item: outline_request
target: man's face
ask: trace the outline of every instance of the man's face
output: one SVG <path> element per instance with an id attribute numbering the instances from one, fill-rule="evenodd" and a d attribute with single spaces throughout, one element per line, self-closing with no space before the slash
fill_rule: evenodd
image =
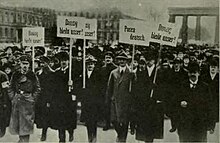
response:
<path id="1" fill-rule="evenodd" d="M 139 67 L 141 70 L 145 70 L 146 66 L 144 63 L 139 63 Z"/>
<path id="2" fill-rule="evenodd" d="M 42 67 L 40 68 L 44 68 L 48 66 L 48 63 L 44 62 L 41 62 L 40 66 Z"/>
<path id="3" fill-rule="evenodd" d="M 126 65 L 127 60 L 123 59 L 118 59 L 119 66 L 121 67 L 125 67 Z"/>
<path id="4" fill-rule="evenodd" d="M 183 60 L 184 64 L 188 64 L 189 62 L 189 58 L 186 58 Z"/>
<path id="5" fill-rule="evenodd" d="M 112 63 L 113 60 L 111 56 L 107 55 L 105 57 L 105 62 L 108 64 Z"/>
<path id="6" fill-rule="evenodd" d="M 93 71 L 95 67 L 95 63 L 93 62 L 88 62 L 87 65 L 87 70 L 89 71 Z"/>
<path id="7" fill-rule="evenodd" d="M 200 75 L 198 71 L 194 72 L 189 72 L 188 75 L 190 80 L 194 82 L 198 80 L 199 76 Z"/>
<path id="8" fill-rule="evenodd" d="M 218 72 L 218 66 L 210 66 L 210 71 L 213 75 L 214 74 Z"/>
<path id="9" fill-rule="evenodd" d="M 152 59 L 152 60 L 147 61 L 147 66 L 150 67 L 154 64 L 155 64 L 155 60 Z"/>
<path id="10" fill-rule="evenodd" d="M 181 65 L 180 63 L 174 63 L 174 68 L 175 70 L 179 70 Z"/>
<path id="11" fill-rule="evenodd" d="M 133 65 L 133 69 L 136 69 L 138 67 L 138 63 L 135 59 Z"/>
<path id="12" fill-rule="evenodd" d="M 69 62 L 67 61 L 69 60 L 61 60 L 60 64 L 61 62 L 61 68 L 63 68 L 67 67 Z"/>
<path id="13" fill-rule="evenodd" d="M 11 72 L 11 70 L 8 66 L 5 70 L 6 75 L 7 74 L 10 74 Z"/>
<path id="14" fill-rule="evenodd" d="M 27 72 L 30 66 L 30 63 L 26 61 L 21 61 L 20 66 L 21 66 L 21 70 L 25 72 Z"/>

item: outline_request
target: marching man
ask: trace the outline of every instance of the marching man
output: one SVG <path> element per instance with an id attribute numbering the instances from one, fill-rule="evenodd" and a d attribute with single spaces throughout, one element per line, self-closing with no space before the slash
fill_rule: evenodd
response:
<path id="1" fill-rule="evenodd" d="M 34 126 L 34 120 L 35 112 L 34 108 L 36 100 L 40 92 L 40 85 L 37 76 L 30 70 L 31 60 L 28 56 L 24 55 L 20 57 L 21 64 L 20 62 L 20 65 L 21 69 L 13 74 L 12 77 L 10 84 L 9 91 L 9 96 L 11 100 L 12 104 L 12 110 L 9 128 L 10 133 L 14 135 L 19 135 L 19 142 L 29 142 L 30 134 L 33 134 Z"/>

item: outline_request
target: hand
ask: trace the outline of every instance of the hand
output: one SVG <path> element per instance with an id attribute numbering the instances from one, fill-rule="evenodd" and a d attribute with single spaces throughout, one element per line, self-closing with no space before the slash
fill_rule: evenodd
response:
<path id="1" fill-rule="evenodd" d="M 71 80 L 68 81 L 68 86 L 73 86 L 73 81 Z"/>
<path id="2" fill-rule="evenodd" d="M 212 129 L 208 132 L 211 134 L 215 133 L 214 132 L 214 129 Z"/>
<path id="3" fill-rule="evenodd" d="M 181 101 L 181 107 L 182 107 L 186 108 L 187 106 L 187 102 L 185 101 Z"/>

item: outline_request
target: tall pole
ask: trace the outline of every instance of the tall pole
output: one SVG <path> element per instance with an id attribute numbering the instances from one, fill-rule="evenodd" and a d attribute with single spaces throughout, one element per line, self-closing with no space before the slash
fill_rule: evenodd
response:
<path id="1" fill-rule="evenodd" d="M 133 44 L 132 53 L 132 57 L 131 66 L 131 70 L 133 73 L 133 65 L 134 61 L 135 49 L 135 44 Z M 132 82 L 133 81 L 130 81 L 129 90 L 131 93 Z"/>
<path id="2" fill-rule="evenodd" d="M 70 38 L 70 45 L 69 58 L 69 83 L 73 84 L 72 83 L 72 48 L 73 42 L 73 38 Z M 71 87 L 69 84 L 69 92 L 71 92 Z"/>
<path id="3" fill-rule="evenodd" d="M 35 49 L 33 45 L 32 47 L 32 71 L 35 72 L 35 68 L 34 70 L 35 66 L 34 68 L 35 63 L 34 59 L 35 61 L 35 50 L 34 52 Z"/>
<path id="4" fill-rule="evenodd" d="M 86 80 L 85 82 L 86 76 L 86 58 L 85 60 L 86 54 L 86 39 L 84 39 L 83 46 L 83 88 L 87 87 L 86 86 Z"/>

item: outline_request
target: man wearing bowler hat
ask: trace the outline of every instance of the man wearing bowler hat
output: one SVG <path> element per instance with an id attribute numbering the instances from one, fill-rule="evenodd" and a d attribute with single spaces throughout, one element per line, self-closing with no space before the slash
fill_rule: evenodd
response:
<path id="1" fill-rule="evenodd" d="M 9 96 L 11 100 L 12 104 L 12 110 L 9 128 L 10 133 L 14 135 L 19 135 L 19 142 L 29 142 L 30 134 L 33 134 L 34 127 L 34 123 L 35 109 L 34 110 L 35 103 L 40 92 L 40 85 L 37 76 L 30 70 L 31 60 L 27 55 L 24 55 L 20 57 L 21 64 L 20 62 L 20 70 L 15 72 L 12 76 L 9 89 Z"/>
<path id="2" fill-rule="evenodd" d="M 119 61 L 118 62 L 119 66 L 110 73 L 107 90 L 106 104 L 111 102 L 111 120 L 113 124 L 117 134 L 117 142 L 126 142 L 127 135 L 128 131 L 129 117 L 131 101 L 130 85 L 134 77 L 130 70 L 127 66 L 128 58 L 127 54 L 123 51 L 115 58 Z"/>
<path id="3" fill-rule="evenodd" d="M 77 118 L 76 107 L 77 103 L 75 95 L 72 94 L 72 90 L 71 92 L 69 92 L 69 88 L 74 83 L 69 82 L 69 54 L 66 52 L 60 52 L 58 55 L 60 62 L 60 67 L 53 75 L 53 86 L 52 95 L 50 103 L 50 116 L 51 114 L 50 126 L 53 130 L 54 129 L 58 130 L 59 138 L 59 142 L 65 142 L 66 140 L 66 136 L 65 131 L 67 130 L 69 133 L 69 140 L 71 143 L 74 139 L 74 129 L 76 129 Z M 76 79 L 75 78 L 73 72 L 72 75 L 72 80 Z"/>
<path id="4" fill-rule="evenodd" d="M 188 68 L 189 72 L 188 73 L 188 79 L 182 82 L 179 93 L 178 91 L 177 94 L 177 115 L 177 120 L 176 124 L 178 132 L 180 142 L 207 142 L 207 131 L 210 131 L 210 133 L 213 133 L 214 127 L 213 128 L 212 109 L 212 100 L 210 92 L 208 85 L 199 79 L 200 73 L 200 68 L 198 63 L 194 62 L 190 62 Z"/>

